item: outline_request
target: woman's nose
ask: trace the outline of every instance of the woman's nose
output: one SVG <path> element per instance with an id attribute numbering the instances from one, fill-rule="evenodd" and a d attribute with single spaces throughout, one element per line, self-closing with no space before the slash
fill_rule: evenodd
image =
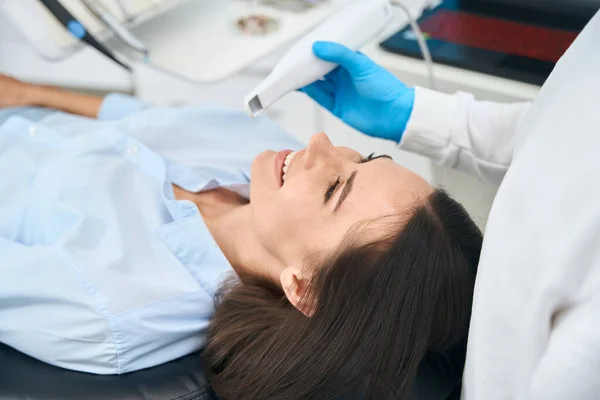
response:
<path id="1" fill-rule="evenodd" d="M 305 162 L 306 168 L 310 168 L 325 160 L 331 160 L 332 151 L 334 147 L 329 139 L 325 133 L 318 133 L 312 136 L 306 149 L 306 160 Z"/>

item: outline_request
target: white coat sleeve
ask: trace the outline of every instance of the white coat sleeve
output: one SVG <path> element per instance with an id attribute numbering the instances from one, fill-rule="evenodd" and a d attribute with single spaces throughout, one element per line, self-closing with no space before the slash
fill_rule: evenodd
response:
<path id="1" fill-rule="evenodd" d="M 473 175 L 486 184 L 499 185 L 512 160 L 513 152 L 513 138 L 530 106 L 530 102 L 514 103 L 501 103 L 476 101 L 473 95 L 461 92 L 452 95 L 417 87 L 415 93 L 414 107 L 406 129 L 399 144 L 401 149 L 426 156 L 442 166 L 462 170 Z"/>
<path id="2" fill-rule="evenodd" d="M 527 398 L 538 400 L 595 400 L 599 398 L 600 390 L 600 339 L 600 296 L 596 287 L 596 293 L 584 296 L 573 304 L 567 306 L 555 315 L 551 324 L 552 328 L 539 362 L 534 369 Z"/>

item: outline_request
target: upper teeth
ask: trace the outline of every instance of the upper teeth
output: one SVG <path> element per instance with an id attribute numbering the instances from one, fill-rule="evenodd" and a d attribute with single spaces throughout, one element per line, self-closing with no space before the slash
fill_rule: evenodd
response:
<path id="1" fill-rule="evenodd" d="M 286 179 L 286 177 L 289 166 L 294 158 L 296 154 L 296 152 L 292 152 L 286 157 L 284 161 L 283 172 L 283 181 L 287 180 Z"/>

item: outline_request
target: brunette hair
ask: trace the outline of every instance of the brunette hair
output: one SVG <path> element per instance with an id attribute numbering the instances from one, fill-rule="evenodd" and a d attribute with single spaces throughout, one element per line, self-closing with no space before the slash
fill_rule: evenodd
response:
<path id="1" fill-rule="evenodd" d="M 406 398 L 409 394 L 419 365 L 427 353 L 444 351 L 465 338 L 468 330 L 475 274 L 481 249 L 482 234 L 463 207 L 442 190 L 437 189 L 413 208 L 403 224 L 389 236 L 372 243 L 361 243 L 348 239 L 339 250 L 321 262 L 309 285 L 307 300 L 315 303 L 314 315 L 306 317 L 288 301 L 280 286 L 260 278 L 230 281 L 222 289 L 217 299 L 215 315 L 207 334 L 207 346 L 203 354 L 213 390 L 221 400 L 290 400 L 329 399 L 361 389 L 368 399 Z"/>

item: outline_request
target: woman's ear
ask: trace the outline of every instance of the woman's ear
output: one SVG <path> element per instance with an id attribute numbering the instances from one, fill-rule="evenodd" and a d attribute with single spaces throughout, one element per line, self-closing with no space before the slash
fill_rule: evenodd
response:
<path id="1" fill-rule="evenodd" d="M 315 304 L 306 304 L 306 292 L 309 282 L 309 277 L 306 276 L 301 269 L 294 267 L 287 267 L 281 272 L 280 279 L 281 285 L 288 300 L 295 307 L 301 312 L 308 317 L 312 317 L 315 310 Z"/>

